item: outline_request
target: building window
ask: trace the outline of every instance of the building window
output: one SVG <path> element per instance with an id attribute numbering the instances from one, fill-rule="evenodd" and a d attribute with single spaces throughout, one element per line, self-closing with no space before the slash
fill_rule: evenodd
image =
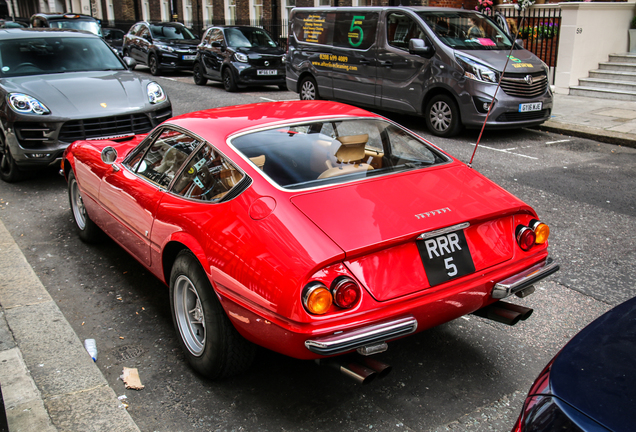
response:
<path id="1" fill-rule="evenodd" d="M 236 0 L 225 0 L 226 8 L 226 15 L 225 20 L 227 25 L 232 25 L 236 24 Z"/>
<path id="2" fill-rule="evenodd" d="M 192 0 L 185 0 L 183 3 L 183 11 L 184 15 L 183 17 L 184 21 L 184 25 L 187 27 L 191 27 L 193 22 L 193 13 Z"/>
<path id="3" fill-rule="evenodd" d="M 261 26 L 262 22 L 263 14 L 263 0 L 250 0 L 250 4 L 251 8 L 250 13 L 250 18 L 251 24 L 257 26 Z"/>
<path id="4" fill-rule="evenodd" d="M 163 22 L 167 22 L 171 21 L 171 15 L 170 2 L 165 0 L 161 2 L 161 19 Z"/>
<path id="5" fill-rule="evenodd" d="M 315 0 L 315 6 L 318 7 L 328 7 L 332 6 L 331 1 L 332 0 Z"/>
<path id="6" fill-rule="evenodd" d="M 284 25 L 283 30 L 286 34 L 287 25 L 291 11 L 296 5 L 296 0 L 283 0 L 282 17 L 282 21 Z"/>
<path id="7" fill-rule="evenodd" d="M 352 0 L 352 6 L 373 6 L 372 1 L 373 0 Z"/>
<path id="8" fill-rule="evenodd" d="M 107 19 L 109 23 L 109 26 L 114 26 L 115 22 L 115 18 L 113 0 L 108 0 L 107 5 Z"/>
<path id="9" fill-rule="evenodd" d="M 204 22 L 204 27 L 211 26 L 213 22 L 213 5 L 212 0 L 205 0 L 205 1 L 203 9 L 204 18 L 203 16 Z"/>
<path id="10" fill-rule="evenodd" d="M 149 2 L 147 1 L 143 1 L 142 4 L 142 18 L 144 21 L 148 21 L 150 20 L 149 11 Z"/>

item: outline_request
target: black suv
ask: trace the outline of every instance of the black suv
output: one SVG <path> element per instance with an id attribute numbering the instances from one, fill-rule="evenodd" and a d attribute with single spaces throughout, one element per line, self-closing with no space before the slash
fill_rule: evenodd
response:
<path id="1" fill-rule="evenodd" d="M 35 28 L 56 28 L 73 29 L 87 31 L 102 37 L 101 25 L 101 21 L 87 15 L 77 14 L 58 14 L 36 13 L 31 18 L 31 26 Z"/>
<path id="2" fill-rule="evenodd" d="M 139 22 L 132 26 L 125 36 L 122 49 L 123 55 L 131 57 L 140 63 L 148 66 L 152 75 L 158 75 L 163 70 L 177 70 L 184 69 L 191 70 L 196 56 L 196 47 L 199 43 L 198 37 L 182 24 L 177 22 L 161 22 L 157 23 L 145 22 Z"/>
<path id="3" fill-rule="evenodd" d="M 197 49 L 197 54 L 193 68 L 195 85 L 205 85 L 208 79 L 221 81 L 226 91 L 235 91 L 240 87 L 263 85 L 277 85 L 282 90 L 287 90 L 285 76 L 284 51 L 264 29 L 256 27 L 240 26 L 216 26 L 208 29 Z"/>

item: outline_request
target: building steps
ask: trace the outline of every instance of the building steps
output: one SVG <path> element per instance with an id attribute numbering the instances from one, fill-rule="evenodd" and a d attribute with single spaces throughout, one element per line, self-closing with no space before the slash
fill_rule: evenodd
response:
<path id="1" fill-rule="evenodd" d="M 569 95 L 609 99 L 616 100 L 636 101 L 636 54 L 632 53 L 618 53 L 609 55 L 609 61 L 599 63 L 599 68 L 589 72 L 589 77 L 579 79 L 579 85 L 570 87 Z"/>

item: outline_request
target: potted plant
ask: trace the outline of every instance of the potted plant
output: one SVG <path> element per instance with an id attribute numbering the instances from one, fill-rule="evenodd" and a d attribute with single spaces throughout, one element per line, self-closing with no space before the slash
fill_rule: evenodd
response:
<path id="1" fill-rule="evenodd" d="M 631 21 L 630 25 L 629 34 L 629 51 L 632 52 L 636 52 L 636 16 L 634 16 Z"/>

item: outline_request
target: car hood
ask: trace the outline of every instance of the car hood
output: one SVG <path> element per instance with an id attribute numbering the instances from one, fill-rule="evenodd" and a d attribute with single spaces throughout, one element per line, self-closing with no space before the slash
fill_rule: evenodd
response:
<path id="1" fill-rule="evenodd" d="M 126 71 L 100 71 L 98 72 L 78 72 L 20 77 L 3 80 L 2 84 L 7 92 L 21 92 L 34 97 L 44 104 L 50 109 L 53 116 L 60 117 L 85 117 L 119 115 L 138 110 L 149 104 L 146 87 L 149 81 L 138 77 L 133 73 Z"/>
<path id="2" fill-rule="evenodd" d="M 292 203 L 320 228 L 349 255 L 357 254 L 407 240 L 412 240 L 421 233 L 447 227 L 466 222 L 477 223 L 515 213 L 523 209 L 532 211 L 526 204 L 472 169 L 456 162 L 449 165 L 422 169 L 402 174 L 396 174 L 324 190 L 314 191 L 292 197 Z"/>
<path id="3" fill-rule="evenodd" d="M 636 327 L 636 297 L 611 310 L 590 324 L 579 333 L 566 345 L 555 359 L 550 372 L 550 384 L 554 395 L 609 429 L 615 431 L 633 430 L 634 419 L 633 408 L 636 404 Z"/>
<path id="4" fill-rule="evenodd" d="M 174 48 L 192 48 L 197 46 L 202 42 L 197 39 L 190 40 L 176 39 L 174 40 L 162 40 L 156 44 L 161 44 L 168 45 Z"/>
<path id="5" fill-rule="evenodd" d="M 544 71 L 543 62 L 531 52 L 526 50 L 514 50 L 506 67 L 506 73 L 527 73 L 540 72 Z M 508 50 L 475 50 L 459 51 L 458 49 L 457 53 L 473 59 L 492 67 L 498 71 L 502 71 L 506 62 L 509 52 Z"/>

